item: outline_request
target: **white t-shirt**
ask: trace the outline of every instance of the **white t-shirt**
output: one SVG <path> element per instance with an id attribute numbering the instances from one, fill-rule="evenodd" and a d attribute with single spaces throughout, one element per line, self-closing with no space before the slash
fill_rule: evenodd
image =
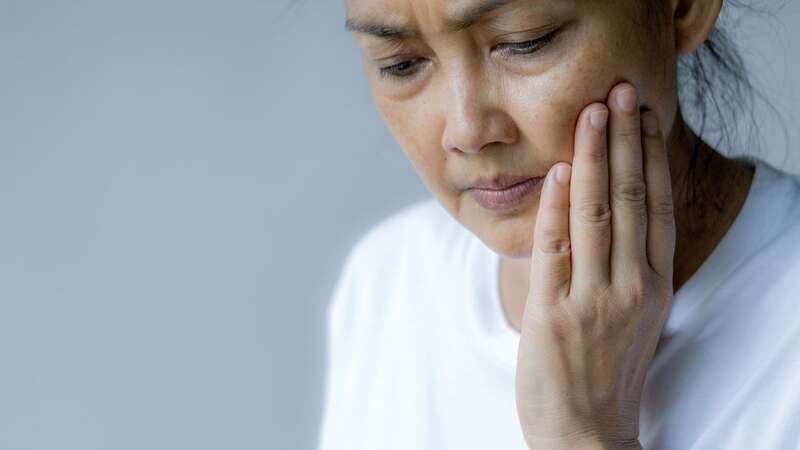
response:
<path id="1" fill-rule="evenodd" d="M 514 381 L 519 334 L 506 320 L 499 295 L 499 256 L 450 215 L 433 197 L 410 206 L 376 224 L 350 250 L 328 310 L 327 376 L 319 450 L 527 450 L 516 413 Z M 758 161 L 748 197 L 730 229 L 698 271 L 677 291 L 662 335 L 665 342 L 651 364 L 644 387 L 640 420 L 640 441 L 646 450 L 775 450 L 800 449 L 800 181 Z"/>

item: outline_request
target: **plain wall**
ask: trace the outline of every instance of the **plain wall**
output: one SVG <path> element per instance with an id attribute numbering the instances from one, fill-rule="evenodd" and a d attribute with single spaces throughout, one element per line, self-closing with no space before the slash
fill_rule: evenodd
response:
<path id="1" fill-rule="evenodd" d="M 377 114 L 368 93 L 358 48 L 343 28 L 344 1 L 272 0 L 0 1 L 0 371 L 0 450 L 187 449 L 312 449 L 316 445 L 324 384 L 325 310 L 343 259 L 353 242 L 373 224 L 402 207 L 430 195 Z M 773 119 L 764 119 L 763 156 L 784 170 L 800 173 L 798 54 L 788 44 L 800 40 L 798 8 L 793 4 L 778 19 L 737 43 L 787 121 L 791 133 L 782 137 Z"/>

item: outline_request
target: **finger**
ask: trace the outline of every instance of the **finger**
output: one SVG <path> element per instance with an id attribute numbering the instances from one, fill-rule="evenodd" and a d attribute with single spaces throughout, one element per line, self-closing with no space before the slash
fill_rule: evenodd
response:
<path id="1" fill-rule="evenodd" d="M 635 89 L 630 83 L 623 83 L 612 88 L 609 98 L 610 112 L 609 135 L 610 182 L 610 202 L 612 217 L 611 270 L 613 280 L 615 272 L 621 276 L 627 276 L 630 270 L 641 266 L 646 260 L 646 235 L 647 229 L 646 218 L 646 186 L 644 181 L 642 149 L 638 101 Z"/>
<path id="2" fill-rule="evenodd" d="M 611 239 L 611 212 L 609 204 L 607 133 L 608 108 L 600 103 L 585 108 L 577 126 L 570 193 L 570 234 L 572 243 L 573 261 L 573 285 L 592 278 L 598 281 L 607 282 L 610 277 L 609 259 Z"/>
<path id="3" fill-rule="evenodd" d="M 569 187 L 571 167 L 566 163 L 556 163 L 550 170 L 544 183 L 534 233 L 534 241 L 532 250 L 530 280 L 531 285 L 530 292 L 535 294 L 535 298 L 553 302 L 565 298 L 569 292 L 571 268 L 571 248 L 569 232 Z"/>
<path id="4" fill-rule="evenodd" d="M 642 114 L 642 127 L 645 132 L 644 142 L 645 152 L 644 163 L 647 197 L 647 256 L 651 269 L 668 282 L 668 286 L 672 286 L 673 272 L 673 267 L 676 233 L 671 180 L 667 151 L 663 136 L 659 129 L 657 115 L 652 111 L 648 111 Z"/>

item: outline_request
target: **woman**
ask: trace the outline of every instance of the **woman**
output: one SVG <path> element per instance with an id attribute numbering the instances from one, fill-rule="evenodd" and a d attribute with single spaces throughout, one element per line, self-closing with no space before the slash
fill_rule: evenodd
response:
<path id="1" fill-rule="evenodd" d="M 328 378 L 320 446 L 322 450 L 399 449 L 800 449 L 800 318 L 800 186 L 796 180 L 753 158 L 726 158 L 696 136 L 682 116 L 678 96 L 678 55 L 694 54 L 706 43 L 720 15 L 723 0 L 348 0 L 346 24 L 365 53 L 365 69 L 376 106 L 434 198 L 408 207 L 374 227 L 351 249 L 329 310 Z"/>

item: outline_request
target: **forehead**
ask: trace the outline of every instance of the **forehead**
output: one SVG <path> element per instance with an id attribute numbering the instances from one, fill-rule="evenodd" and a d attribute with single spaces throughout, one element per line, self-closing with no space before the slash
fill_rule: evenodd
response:
<path id="1" fill-rule="evenodd" d="M 463 4 L 467 2 L 474 2 L 477 0 L 346 0 L 346 7 L 349 15 L 356 15 L 383 16 L 387 14 L 409 14 L 421 8 L 431 11 L 440 12 L 445 12 L 449 8 L 457 7 L 459 3 Z"/>
<path id="2" fill-rule="evenodd" d="M 493 9 L 508 4 L 519 4 L 531 6 L 545 6 L 549 4 L 554 6 L 565 3 L 574 3 L 575 0 L 346 0 L 346 9 L 350 14 L 382 16 L 388 14 L 400 14 L 404 15 L 418 13 L 424 13 L 437 14 L 443 16 L 455 16 L 459 13 L 471 9 L 480 8 Z"/>
<path id="3" fill-rule="evenodd" d="M 505 11 L 546 11 L 552 7 L 564 8 L 568 4 L 574 3 L 575 0 L 347 0 L 347 16 L 346 25 L 347 29 L 384 37 L 407 37 L 403 35 L 437 34 L 461 30 L 480 20 L 490 17 L 493 13 Z"/>

